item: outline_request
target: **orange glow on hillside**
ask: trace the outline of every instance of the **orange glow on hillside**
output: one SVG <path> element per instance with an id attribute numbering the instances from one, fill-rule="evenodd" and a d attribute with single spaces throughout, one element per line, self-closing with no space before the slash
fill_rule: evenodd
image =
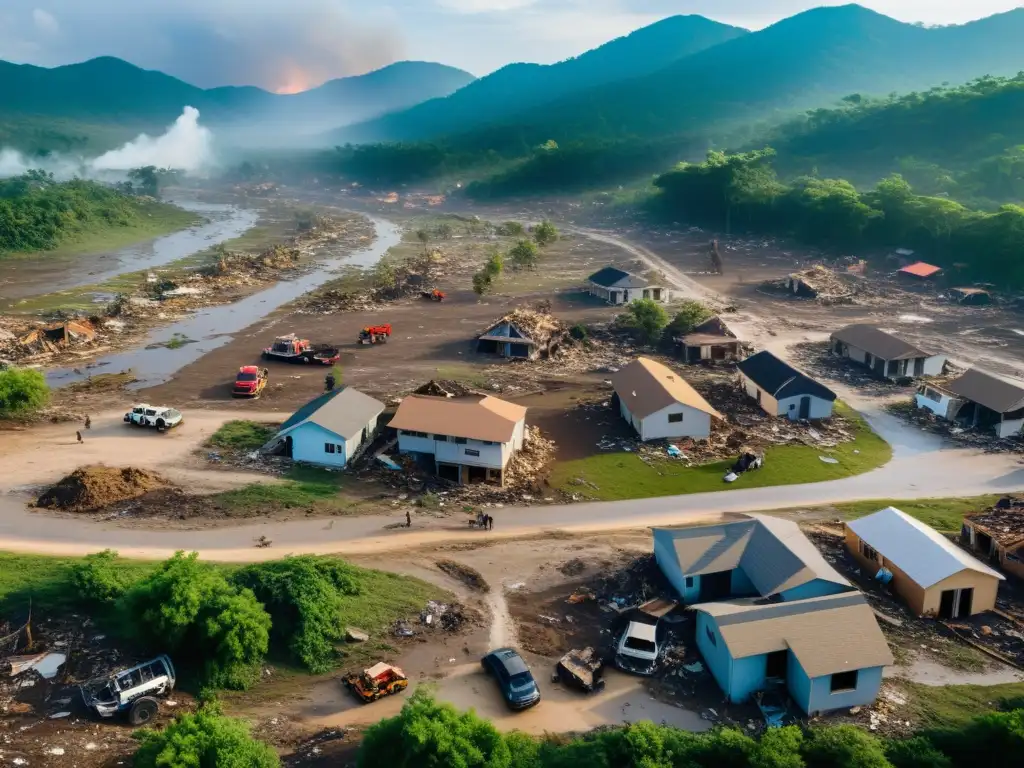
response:
<path id="1" fill-rule="evenodd" d="M 312 80 L 309 74 L 298 65 L 293 62 L 287 62 L 284 67 L 281 76 L 282 83 L 275 88 L 276 94 L 295 94 L 309 89 L 312 85 Z"/>

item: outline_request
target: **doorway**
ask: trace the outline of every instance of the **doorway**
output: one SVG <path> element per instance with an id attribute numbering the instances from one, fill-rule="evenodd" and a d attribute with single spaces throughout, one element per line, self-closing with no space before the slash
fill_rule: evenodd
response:
<path id="1" fill-rule="evenodd" d="M 787 649 L 767 654 L 766 667 L 766 677 L 770 679 L 786 679 L 787 675 L 788 659 L 789 653 Z"/>
<path id="2" fill-rule="evenodd" d="M 700 579 L 699 602 L 705 602 L 713 601 L 729 597 L 731 593 L 731 571 L 718 572 L 700 575 Z"/>
<path id="3" fill-rule="evenodd" d="M 966 588 L 962 589 L 946 590 L 941 593 L 939 612 L 939 618 L 952 619 L 967 618 L 971 616 L 973 605 L 973 588 Z"/>
<path id="4" fill-rule="evenodd" d="M 800 401 L 799 412 L 799 418 L 805 420 L 809 418 L 810 414 L 810 410 L 811 398 L 808 396 L 803 396 Z"/>

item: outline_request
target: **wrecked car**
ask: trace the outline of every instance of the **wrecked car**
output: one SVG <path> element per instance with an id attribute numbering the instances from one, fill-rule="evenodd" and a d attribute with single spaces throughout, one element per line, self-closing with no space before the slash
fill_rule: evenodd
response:
<path id="1" fill-rule="evenodd" d="M 630 621 L 622 635 L 616 648 L 615 661 L 616 666 L 623 671 L 646 676 L 654 674 L 658 658 L 659 651 L 656 637 L 657 625 Z"/>
<path id="2" fill-rule="evenodd" d="M 165 696 L 172 691 L 175 683 L 175 669 L 168 655 L 161 655 L 156 658 L 133 667 L 84 684 L 80 688 L 84 705 L 104 718 L 124 715 L 133 726 L 145 725 L 155 717 L 159 708 L 158 697 Z"/>
<path id="3" fill-rule="evenodd" d="M 592 646 L 582 650 L 574 649 L 563 656 L 559 661 L 553 676 L 554 680 L 580 689 L 588 693 L 603 690 L 605 682 L 601 677 L 603 670 L 603 661 Z"/>

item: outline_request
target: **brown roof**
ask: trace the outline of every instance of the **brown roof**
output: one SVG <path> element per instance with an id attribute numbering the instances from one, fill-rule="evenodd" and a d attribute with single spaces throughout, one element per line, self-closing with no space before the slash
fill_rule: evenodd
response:
<path id="1" fill-rule="evenodd" d="M 996 507 L 982 512 L 965 515 L 965 522 L 989 535 L 999 544 L 1003 547 L 1011 550 L 1024 543 L 1024 508 L 1012 506 L 1004 509 Z"/>
<path id="2" fill-rule="evenodd" d="M 1011 381 L 977 369 L 972 368 L 959 377 L 947 383 L 944 388 L 957 395 L 982 405 L 999 413 L 1007 413 L 1024 407 L 1024 383 Z"/>
<path id="3" fill-rule="evenodd" d="M 720 419 L 725 418 L 717 411 L 680 375 L 662 364 L 641 356 L 613 376 L 613 386 L 620 399 L 634 416 L 641 419 L 645 418 L 671 405 L 678 403 L 694 408 Z"/>
<path id="4" fill-rule="evenodd" d="M 738 344 L 741 342 L 736 338 L 731 336 L 712 334 L 700 334 L 694 333 L 682 337 L 678 340 L 687 346 L 723 345 L 726 344 Z"/>
<path id="5" fill-rule="evenodd" d="M 506 442 L 511 439 L 517 423 L 525 418 L 528 408 L 488 396 L 477 396 L 452 398 L 411 395 L 403 399 L 390 423 L 391 427 L 404 430 L 461 437 L 494 442 Z"/>
<path id="6" fill-rule="evenodd" d="M 853 324 L 831 333 L 833 338 L 869 353 L 885 360 L 898 360 L 930 357 L 933 353 L 925 351 L 905 341 L 874 326 L 866 324 Z"/>
<path id="7" fill-rule="evenodd" d="M 744 658 L 790 649 L 808 676 L 814 678 L 846 671 L 885 666 L 893 664 L 893 657 L 870 606 L 858 591 L 840 594 L 782 603 L 760 604 L 756 600 L 745 599 L 695 605 L 694 609 L 713 617 L 731 656 L 735 658 Z"/>

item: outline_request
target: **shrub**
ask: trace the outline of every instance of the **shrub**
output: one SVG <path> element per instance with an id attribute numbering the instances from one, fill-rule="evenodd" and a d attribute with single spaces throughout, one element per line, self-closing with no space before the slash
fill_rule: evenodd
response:
<path id="1" fill-rule="evenodd" d="M 7 416 L 33 412 L 45 406 L 49 399 L 50 391 L 43 374 L 36 370 L 17 368 L 0 369 L 0 416 Z"/>
<path id="2" fill-rule="evenodd" d="M 539 262 L 539 251 L 535 243 L 529 240 L 520 240 L 509 252 L 509 258 L 512 264 L 517 268 L 534 268 Z"/>
<path id="3" fill-rule="evenodd" d="M 273 626 L 272 637 L 275 643 L 287 647 L 293 657 L 314 673 L 327 672 L 335 659 L 334 644 L 343 637 L 341 598 L 360 594 L 361 587 L 355 572 L 344 562 L 336 559 L 310 556 L 298 556 L 279 561 L 251 565 L 235 574 L 232 582 L 252 592 L 270 614 Z"/>
<path id="4" fill-rule="evenodd" d="M 196 712 L 180 715 L 161 731 L 142 730 L 135 736 L 141 743 L 134 756 L 133 765 L 137 768 L 204 768 L 208 766 L 220 768 L 276 768 L 281 764 L 278 756 L 270 746 L 251 737 L 249 727 L 240 720 L 225 717 L 215 706 L 205 706 Z"/>
<path id="5" fill-rule="evenodd" d="M 891 768 L 891 764 L 886 757 L 880 742 L 869 733 L 851 725 L 841 725 L 832 727 L 820 727 L 811 730 L 804 744 L 803 755 L 808 768 Z"/>
<path id="6" fill-rule="evenodd" d="M 131 584 L 131 577 L 118 565 L 118 552 L 109 549 L 88 555 L 82 560 L 71 567 L 71 581 L 79 595 L 85 602 L 101 604 L 112 604 L 124 595 Z"/>
<path id="7" fill-rule="evenodd" d="M 252 683 L 258 675 L 260 664 L 268 649 L 271 619 L 251 591 L 230 585 L 223 574 L 199 562 L 197 553 L 178 552 L 151 575 L 132 586 L 119 603 L 125 619 L 135 626 L 140 637 L 151 647 L 162 647 L 202 669 L 204 679 L 209 685 L 242 689 Z"/>
<path id="8" fill-rule="evenodd" d="M 544 221 L 533 229 L 533 236 L 535 241 L 539 246 L 544 247 L 557 241 L 559 237 L 559 233 L 556 227 L 549 221 Z"/>
<path id="9" fill-rule="evenodd" d="M 577 323 L 571 327 L 569 333 L 571 338 L 577 341 L 586 341 L 589 336 L 589 331 L 585 324 L 581 323 Z"/>
<path id="10" fill-rule="evenodd" d="M 689 299 L 682 302 L 678 311 L 669 326 L 669 331 L 673 336 L 689 334 L 697 326 L 711 318 L 714 314 L 710 308 L 698 301 Z"/>
<path id="11" fill-rule="evenodd" d="M 903 740 L 894 740 L 887 743 L 885 750 L 886 756 L 895 768 L 952 768 L 953 764 L 949 758 L 941 752 L 926 738 L 922 736 L 917 736 L 912 738 Z"/>
<path id="12" fill-rule="evenodd" d="M 525 229 L 522 223 L 514 221 L 508 221 L 498 226 L 496 231 L 499 236 L 520 237 L 525 234 Z"/>
<path id="13" fill-rule="evenodd" d="M 621 326 L 632 330 L 635 336 L 643 343 L 654 344 L 659 340 L 669 320 L 667 313 L 660 304 L 650 299 L 639 299 L 630 303 L 625 313 L 618 317 L 618 322 Z"/>
<path id="14" fill-rule="evenodd" d="M 267 443 L 275 434 L 275 430 L 266 425 L 247 420 L 233 420 L 225 423 L 209 438 L 208 444 L 213 447 L 232 450 L 249 451 L 258 449 Z"/>

